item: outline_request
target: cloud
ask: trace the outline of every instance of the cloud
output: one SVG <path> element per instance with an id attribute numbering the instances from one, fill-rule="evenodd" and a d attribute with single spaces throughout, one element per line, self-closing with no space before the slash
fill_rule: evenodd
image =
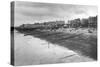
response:
<path id="1" fill-rule="evenodd" d="M 16 16 L 15 14 L 16 20 L 16 25 L 19 25 L 25 23 L 34 23 L 34 21 L 40 21 L 47 20 L 60 19 L 64 18 L 66 20 L 75 18 L 80 17 L 82 17 L 80 18 L 90 16 L 97 15 L 97 7 L 95 6 L 90 6 L 76 5 L 59 4 L 44 3 L 40 3 L 26 2 L 22 2 L 16 1 L 15 4 L 15 12 Z"/>

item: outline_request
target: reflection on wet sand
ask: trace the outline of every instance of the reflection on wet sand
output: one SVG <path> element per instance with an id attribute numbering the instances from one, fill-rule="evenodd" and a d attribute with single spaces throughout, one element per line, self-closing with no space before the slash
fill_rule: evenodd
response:
<path id="1" fill-rule="evenodd" d="M 53 44 L 44 40 L 42 40 L 38 38 L 28 35 L 29 36 L 24 36 L 24 34 L 16 33 L 14 33 L 15 39 L 14 38 L 15 42 L 15 64 L 18 65 L 23 65 L 38 64 L 49 64 L 56 63 L 71 62 L 75 62 L 88 61 L 92 61 L 94 60 L 88 57 L 82 56 L 81 56 L 71 50 L 68 49 L 60 46 L 56 44 Z"/>

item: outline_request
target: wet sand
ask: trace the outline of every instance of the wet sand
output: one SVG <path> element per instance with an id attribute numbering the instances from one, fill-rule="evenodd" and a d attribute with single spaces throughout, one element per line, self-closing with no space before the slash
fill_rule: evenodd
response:
<path id="1" fill-rule="evenodd" d="M 61 32 L 57 31 L 53 31 L 41 30 L 36 30 L 28 29 L 30 30 L 23 29 L 25 30 L 19 30 L 19 32 L 24 34 L 24 36 L 30 35 L 34 37 L 39 38 L 42 40 L 46 40 L 48 42 L 59 45 L 60 46 L 67 48 L 74 51 L 75 52 L 76 52 L 82 55 L 87 56 L 94 59 L 95 60 L 97 60 L 97 35 L 95 32 L 96 35 L 91 35 L 93 34 L 95 33 L 88 33 L 87 33 L 83 31 L 81 32 L 83 33 L 78 33 L 79 32 L 73 31 L 75 32 L 77 33 L 72 33 L 74 32 L 72 31 L 70 32 L 69 30 L 70 33 L 66 33 L 69 31 L 66 32 L 66 31 Z"/>
<path id="2" fill-rule="evenodd" d="M 25 34 L 19 33 L 14 33 L 15 35 L 14 34 L 15 38 L 14 36 L 15 44 L 15 50 L 14 48 L 15 52 L 15 64 L 16 66 L 23 65 L 27 65 L 36 64 L 34 65 L 39 64 L 50 64 L 59 63 L 74 62 L 81 62 L 90 61 L 94 61 L 94 59 L 84 56 L 80 55 L 77 53 L 73 51 L 68 49 L 67 47 L 62 47 L 64 46 L 59 45 L 56 43 L 54 43 L 50 41 L 46 40 L 42 38 L 38 38 L 41 36 L 37 35 L 35 36 L 34 34 L 34 36 L 30 35 L 26 35 L 30 33 Z M 50 37 L 46 37 L 46 33 L 44 36 L 47 38 L 51 38 Z M 39 37 L 36 38 L 36 36 L 39 36 Z M 35 34 L 38 32 L 34 32 Z M 56 35 L 52 35 L 53 37 Z M 63 34 L 58 34 L 61 35 Z M 52 40 L 53 42 L 53 39 Z"/>

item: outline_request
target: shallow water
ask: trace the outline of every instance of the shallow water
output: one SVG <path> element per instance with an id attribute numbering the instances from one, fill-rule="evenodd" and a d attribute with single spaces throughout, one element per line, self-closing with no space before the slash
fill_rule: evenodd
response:
<path id="1" fill-rule="evenodd" d="M 22 34 L 15 32 L 14 34 L 15 46 L 14 51 L 15 49 L 15 65 L 24 65 L 39 64 L 47 64 L 56 63 L 71 62 L 75 62 L 88 61 L 92 61 L 92 59 L 82 56 L 80 56 L 76 53 L 73 51 L 63 47 L 59 46 L 55 44 L 55 45 L 44 40 L 38 39 L 40 38 L 36 38 L 32 36 L 27 35 L 29 36 L 24 36 L 24 34 Z"/>

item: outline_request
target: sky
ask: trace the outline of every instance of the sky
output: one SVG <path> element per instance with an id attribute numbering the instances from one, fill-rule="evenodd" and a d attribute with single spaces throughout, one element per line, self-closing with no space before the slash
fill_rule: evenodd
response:
<path id="1" fill-rule="evenodd" d="M 68 20 L 79 18 L 88 18 L 90 16 L 96 16 L 97 14 L 97 6 L 83 5 L 78 5 L 64 4 L 48 3 L 31 2 L 30 2 L 16 1 L 15 4 L 15 11 L 14 9 L 15 13 L 14 11 L 15 16 L 14 19 L 15 17 L 15 22 L 14 26 L 18 26 L 24 24 L 33 24 L 37 22 L 41 23 L 45 21 L 52 21 L 59 20 L 63 20 L 67 23 Z"/>

